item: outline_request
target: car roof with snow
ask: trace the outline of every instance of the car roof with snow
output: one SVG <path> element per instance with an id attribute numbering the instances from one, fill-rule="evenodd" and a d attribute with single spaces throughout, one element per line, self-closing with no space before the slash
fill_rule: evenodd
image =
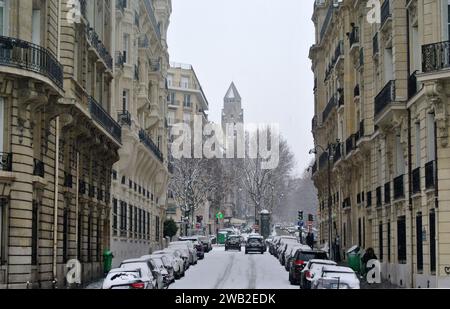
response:
<path id="1" fill-rule="evenodd" d="M 315 264 L 332 265 L 337 265 L 337 263 L 335 261 L 329 260 L 315 259 L 313 259 L 308 262 L 311 264 Z"/>
<path id="2" fill-rule="evenodd" d="M 140 263 L 144 263 L 147 262 L 148 259 L 144 258 L 137 258 L 135 259 L 131 259 L 125 260 L 120 264 Z"/>
<path id="3" fill-rule="evenodd" d="M 344 273 L 355 273 L 354 270 L 348 267 L 340 266 L 335 266 L 329 265 L 331 266 L 326 265 L 328 266 L 324 266 L 322 269 L 323 272 L 327 272 Z"/>

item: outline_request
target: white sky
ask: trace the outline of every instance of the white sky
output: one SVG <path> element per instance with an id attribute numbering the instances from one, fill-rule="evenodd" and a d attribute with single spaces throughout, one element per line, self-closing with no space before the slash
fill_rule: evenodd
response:
<path id="1" fill-rule="evenodd" d="M 298 175 L 307 167 L 313 157 L 307 153 L 314 146 L 311 131 L 311 120 L 314 114 L 313 97 L 313 75 L 311 71 L 311 63 L 308 57 L 310 47 L 314 41 L 314 27 L 311 19 L 313 8 L 313 0 L 172 0 L 173 10 L 168 40 L 171 61 L 192 64 L 196 72 L 210 105 L 209 120 L 220 123 L 223 99 L 232 80 L 241 94 L 245 123 L 279 123 L 282 132 L 296 156 Z"/>

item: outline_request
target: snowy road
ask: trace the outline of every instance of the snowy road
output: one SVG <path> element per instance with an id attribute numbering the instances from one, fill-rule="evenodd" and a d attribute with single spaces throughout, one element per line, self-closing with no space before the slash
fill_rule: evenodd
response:
<path id="1" fill-rule="evenodd" d="M 245 255 L 244 250 L 242 252 L 234 251 L 229 251 L 225 252 L 224 247 L 215 247 L 211 252 L 205 255 L 205 259 L 200 262 L 188 270 L 185 277 L 170 286 L 170 289 L 298 289 L 298 286 L 291 286 L 288 280 L 288 274 L 275 258 L 267 252 L 263 255 L 259 254 L 251 254 Z"/>

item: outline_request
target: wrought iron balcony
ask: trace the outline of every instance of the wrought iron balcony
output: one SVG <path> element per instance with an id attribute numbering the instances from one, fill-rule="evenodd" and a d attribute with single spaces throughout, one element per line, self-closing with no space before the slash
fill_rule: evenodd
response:
<path id="1" fill-rule="evenodd" d="M 421 191 L 420 180 L 420 167 L 415 169 L 412 172 L 412 192 L 413 194 L 418 193 Z"/>
<path id="2" fill-rule="evenodd" d="M 441 70 L 450 68 L 450 41 L 445 41 L 441 42 L 424 45 L 422 47 L 422 71 L 425 73 L 433 72 Z"/>
<path id="3" fill-rule="evenodd" d="M 405 197 L 404 182 L 404 175 L 402 175 L 394 179 L 394 199 L 398 199 L 403 198 Z"/>
<path id="4" fill-rule="evenodd" d="M 351 32 L 349 34 L 349 39 L 350 47 L 352 47 L 354 45 L 359 43 L 359 27 L 353 27 Z"/>
<path id="5" fill-rule="evenodd" d="M 101 58 L 102 58 L 108 69 L 112 70 L 113 66 L 113 60 L 110 54 L 107 49 L 102 42 L 99 37 L 95 30 L 88 25 L 86 27 L 86 31 L 87 39 L 89 43 L 97 52 Z"/>
<path id="6" fill-rule="evenodd" d="M 12 172 L 12 153 L 0 153 L 0 171 Z"/>
<path id="7" fill-rule="evenodd" d="M 395 101 L 395 80 L 390 80 L 375 98 L 375 116 L 376 116 L 382 112 L 387 106 Z"/>
<path id="8" fill-rule="evenodd" d="M 378 34 L 377 32 L 373 38 L 373 55 L 375 55 L 379 53 L 379 45 Z"/>
<path id="9" fill-rule="evenodd" d="M 435 188 L 435 176 L 436 174 L 435 161 L 430 161 L 432 162 L 428 162 L 425 166 L 425 185 L 426 189 L 431 189 Z"/>
<path id="10" fill-rule="evenodd" d="M 382 5 L 381 8 L 381 27 L 383 26 L 388 19 L 389 18 L 391 17 L 390 2 L 390 0 L 385 0 Z"/>
<path id="11" fill-rule="evenodd" d="M 416 73 L 417 75 L 417 71 L 415 71 L 409 76 L 408 83 L 408 97 L 409 99 L 413 97 L 417 92 L 418 91 L 417 78 Z"/>
<path id="12" fill-rule="evenodd" d="M 0 36 L 0 66 L 7 66 L 34 72 L 44 76 L 48 78 L 60 88 L 62 89 L 63 85 L 63 68 L 62 66 L 51 52 L 44 48 L 35 44 L 15 38 Z"/>
<path id="13" fill-rule="evenodd" d="M 64 172 L 64 187 L 71 188 L 73 187 L 73 177 L 70 173 Z"/>
<path id="14" fill-rule="evenodd" d="M 335 97 L 336 96 L 332 96 L 329 101 L 324 111 L 323 112 L 323 117 L 322 115 L 323 122 L 325 122 L 329 115 L 333 110 L 336 107 L 337 101 Z"/>
<path id="15" fill-rule="evenodd" d="M 124 124 L 130 126 L 131 126 L 131 115 L 128 110 L 124 110 L 119 112 L 118 117 L 119 124 L 124 125 Z"/>
<path id="16" fill-rule="evenodd" d="M 45 166 L 43 162 L 37 159 L 34 159 L 33 175 L 38 176 L 43 178 L 45 175 Z"/>
<path id="17" fill-rule="evenodd" d="M 157 23 L 153 7 L 150 0 L 144 0 L 144 3 L 146 7 L 150 20 L 154 28 L 159 39 L 161 39 L 160 25 Z"/>
<path id="18" fill-rule="evenodd" d="M 381 207 L 382 205 L 382 188 L 381 186 L 376 188 L 376 207 Z"/>
<path id="19" fill-rule="evenodd" d="M 156 145 L 148 134 L 142 129 L 141 129 L 139 133 L 139 137 L 141 142 L 142 143 L 150 150 L 151 150 L 160 161 L 163 162 L 163 156 L 160 150 Z"/>
<path id="20" fill-rule="evenodd" d="M 97 122 L 117 141 L 121 144 L 121 127 L 103 108 L 93 97 L 89 97 L 89 107 L 90 113 L 93 119 Z"/>
<path id="21" fill-rule="evenodd" d="M 391 189 L 390 182 L 389 182 L 384 185 L 384 200 L 385 204 L 389 204 L 391 201 Z"/>

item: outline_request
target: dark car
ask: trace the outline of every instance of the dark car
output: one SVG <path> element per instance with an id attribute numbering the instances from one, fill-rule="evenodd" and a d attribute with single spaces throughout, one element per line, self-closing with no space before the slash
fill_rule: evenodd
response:
<path id="1" fill-rule="evenodd" d="M 228 237 L 225 243 L 225 251 L 232 250 L 236 250 L 241 251 L 241 237 L 239 236 L 234 236 L 232 235 Z"/>
<path id="2" fill-rule="evenodd" d="M 245 248 L 245 254 L 247 254 L 250 252 L 259 252 L 262 254 L 264 254 L 265 250 L 266 250 L 263 237 L 259 236 L 261 237 L 251 236 L 253 237 L 249 237 L 246 243 Z"/>
<path id="3" fill-rule="evenodd" d="M 328 258 L 327 253 L 323 251 L 316 250 L 298 249 L 295 253 L 294 257 L 289 273 L 289 280 L 292 285 L 299 285 L 300 283 L 302 270 L 304 269 L 308 261 L 312 259 L 327 260 Z"/>

